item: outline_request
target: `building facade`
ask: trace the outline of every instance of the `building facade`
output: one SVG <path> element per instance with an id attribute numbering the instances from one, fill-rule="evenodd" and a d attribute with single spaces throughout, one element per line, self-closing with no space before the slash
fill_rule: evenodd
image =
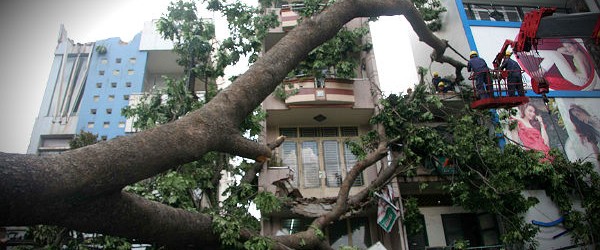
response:
<path id="1" fill-rule="evenodd" d="M 570 37 L 563 39 L 558 38 L 541 40 L 533 53 L 514 54 L 514 58 L 524 71 L 523 78 L 530 102 L 517 107 L 519 111 L 518 116 L 524 116 L 525 110 L 529 109 L 542 119 L 542 135 L 549 139 L 538 143 L 539 148 L 558 148 L 573 161 L 580 159 L 591 162 L 599 172 L 598 145 L 587 140 L 582 131 L 580 117 L 585 116 L 588 121 L 597 121 L 600 114 L 596 108 L 600 102 L 600 81 L 592 60 L 584 44 L 584 38 Z M 444 54 L 466 63 L 460 56 L 468 59 L 470 51 L 476 51 L 487 63 L 489 68 L 493 68 L 492 62 L 501 49 L 506 39 L 515 40 L 526 13 L 540 7 L 556 7 L 556 12 L 552 15 L 559 16 L 582 11 L 599 12 L 599 3 L 592 1 L 499 1 L 475 0 L 446 0 L 441 2 L 448 10 L 442 17 L 443 28 L 435 34 L 448 41 L 459 54 L 449 51 Z M 446 246 L 450 246 L 454 240 L 459 238 L 471 240 L 471 246 L 485 246 L 492 247 L 500 243 L 498 238 L 502 230 L 493 215 L 470 213 L 454 206 L 441 191 L 424 194 L 416 192 L 414 186 L 420 181 L 435 183 L 440 182 L 428 171 L 422 170 L 417 178 L 406 178 L 399 184 L 402 195 L 420 195 L 423 200 L 420 204 L 420 208 L 426 229 L 424 234 L 410 239 L 409 244 L 411 249 L 419 249 Z M 554 221 L 560 218 L 560 213 L 543 190 L 530 190 L 524 195 L 536 197 L 541 201 L 524 216 L 526 221 L 536 220 L 545 222 Z M 433 51 L 412 33 L 412 50 L 420 52 L 415 57 L 415 64 L 449 78 L 453 78 L 454 68 L 435 62 L 431 62 L 428 55 Z M 561 229 L 557 227 L 541 227 L 536 239 L 540 244 L 538 249 L 555 249 L 572 246 L 569 234 L 554 237 Z M 549 108 L 557 112 L 550 114 L 541 96 L 532 91 L 531 75 L 543 74 L 544 78 L 550 79 Z M 505 135 L 515 141 L 527 146 L 527 139 L 518 137 L 520 133 L 506 129 Z M 580 56 L 567 55 L 564 51 L 567 47 L 571 47 L 580 52 Z M 586 128 L 600 131 L 600 123 L 593 123 Z M 431 82 L 431 75 L 424 77 Z M 463 76 L 469 75 L 465 68 Z M 469 80 L 465 80 L 468 85 L 472 84 Z"/>
<path id="2" fill-rule="evenodd" d="M 163 76 L 176 77 L 183 77 L 183 68 L 176 63 L 177 57 L 172 51 L 173 43 L 161 38 L 154 21 L 145 22 L 145 27 L 129 43 L 117 38 L 110 38 L 83 44 L 75 43 L 68 38 L 66 30 L 61 26 L 53 64 L 40 110 L 35 122 L 27 154 L 38 154 L 59 153 L 69 149 L 69 142 L 74 136 L 82 131 L 97 134 L 99 139 L 107 140 L 134 132 L 131 119 L 127 119 L 120 113 L 124 107 L 135 104 L 143 94 L 166 86 Z M 198 82 L 196 88 L 201 91 L 205 85 Z"/>
<path id="3" fill-rule="evenodd" d="M 370 51 L 356 54 L 362 64 L 355 69 L 356 77 L 349 79 L 336 78 L 336 72 L 330 68 L 325 70 L 323 76 L 299 75 L 288 77 L 281 86 L 288 95 L 271 94 L 261 105 L 267 115 L 262 138 L 266 142 L 274 141 L 280 134 L 287 137 L 280 147 L 274 151 L 275 157 L 262 170 L 259 176 L 259 189 L 275 193 L 277 196 L 312 199 L 337 197 L 342 182 L 357 160 L 345 143 L 348 140 L 354 139 L 372 130 L 369 120 L 374 113 L 374 98 L 371 93 L 379 87 L 374 54 Z M 324 232 L 332 247 L 336 249 L 341 246 L 353 246 L 359 249 L 365 249 L 379 242 L 388 249 L 402 249 L 401 232 L 397 222 L 389 233 L 384 231 L 377 223 L 377 208 L 373 207 L 328 226 Z M 261 214 L 262 235 L 285 235 L 305 230 L 316 217 L 332 209 L 332 204 L 313 204 L 316 208 L 310 213 L 300 212 L 287 209 L 270 214 Z M 296 10 L 304 6 L 279 0 L 280 4 L 268 10 L 278 14 L 281 26 L 271 30 L 264 44 L 266 51 L 296 25 L 299 16 Z M 356 194 L 375 179 L 383 163 L 378 163 L 367 168 L 355 182 L 349 194 Z M 346 28 L 368 27 L 367 19 L 359 18 L 347 23 Z M 364 41 L 370 42 L 370 37 L 365 37 Z"/>

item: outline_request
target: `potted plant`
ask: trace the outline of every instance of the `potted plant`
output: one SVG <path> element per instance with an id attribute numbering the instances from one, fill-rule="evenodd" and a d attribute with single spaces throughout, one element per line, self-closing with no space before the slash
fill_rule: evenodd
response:
<path id="1" fill-rule="evenodd" d="M 102 45 L 97 45 L 95 49 L 97 53 L 100 53 L 98 54 L 103 55 L 107 53 L 107 49 L 106 46 Z"/>

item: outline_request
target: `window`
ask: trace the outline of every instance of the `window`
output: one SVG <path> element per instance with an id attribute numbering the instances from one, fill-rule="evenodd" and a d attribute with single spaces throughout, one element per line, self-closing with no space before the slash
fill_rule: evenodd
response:
<path id="1" fill-rule="evenodd" d="M 341 186 L 342 181 L 342 177 L 340 169 L 340 162 L 341 164 L 339 153 L 339 146 L 337 141 L 333 140 L 327 140 L 323 142 L 323 151 L 324 165 L 326 176 L 326 185 L 330 187 L 337 187 Z"/>
<path id="2" fill-rule="evenodd" d="M 107 140 L 107 136 L 106 135 L 102 135 L 101 138 L 102 141 L 106 141 Z"/>
<path id="3" fill-rule="evenodd" d="M 302 159 L 303 165 L 302 165 L 304 181 L 304 187 L 309 188 L 320 187 L 319 154 L 318 149 L 316 141 L 306 141 L 302 143 Z"/>
<path id="4" fill-rule="evenodd" d="M 125 126 L 125 122 L 122 121 L 118 123 L 118 128 L 124 128 Z"/>
<path id="5" fill-rule="evenodd" d="M 103 87 L 102 86 L 102 84 L 103 83 L 100 82 L 96 83 L 96 87 L 99 88 Z"/>
<path id="6" fill-rule="evenodd" d="M 126 84 L 125 84 L 127 88 L 131 87 L 132 85 L 132 83 L 130 82 L 126 82 Z"/>
<path id="7" fill-rule="evenodd" d="M 96 102 L 98 102 L 100 98 L 99 95 L 94 95 L 93 97 L 93 101 Z"/>
<path id="8" fill-rule="evenodd" d="M 91 109 L 90 112 L 90 114 L 95 115 L 97 112 L 97 110 L 95 109 Z"/>
<path id="9" fill-rule="evenodd" d="M 135 64 L 137 60 L 136 59 L 135 57 L 131 57 L 133 58 L 129 58 L 129 63 L 131 64 Z"/>
<path id="10" fill-rule="evenodd" d="M 353 168 L 357 161 L 357 157 L 353 154 L 348 146 L 344 144 L 344 158 L 345 168 L 348 174 L 352 168 Z M 364 185 L 364 182 L 363 173 L 361 172 L 354 181 L 353 186 L 360 186 Z"/>
<path id="11" fill-rule="evenodd" d="M 115 77 L 116 76 L 120 75 L 120 70 L 113 70 L 112 73 Z"/>
<path id="12" fill-rule="evenodd" d="M 297 146 L 296 142 L 292 141 L 284 141 L 281 146 L 281 152 L 282 166 L 288 168 L 293 171 L 293 182 L 297 187 L 298 183 L 298 170 L 297 172 L 298 166 Z"/>
<path id="13" fill-rule="evenodd" d="M 494 215 L 487 213 L 480 214 L 470 213 L 459 213 L 455 214 L 441 214 L 442 222 L 447 245 L 450 246 L 456 241 L 461 240 L 468 240 L 471 246 L 475 247 L 478 246 L 494 245 L 499 244 L 499 233 Z"/>
<path id="14" fill-rule="evenodd" d="M 109 128 L 110 126 L 110 122 L 104 122 L 103 124 L 103 128 Z"/>
<path id="15" fill-rule="evenodd" d="M 88 128 L 92 129 L 93 128 L 94 128 L 95 123 L 93 122 L 88 122 L 87 127 Z"/>
<path id="16" fill-rule="evenodd" d="M 116 58 L 115 61 L 115 63 L 120 64 L 122 60 L 121 58 Z"/>
<path id="17" fill-rule="evenodd" d="M 106 109 L 106 113 L 110 115 L 111 113 L 112 115 L 112 110 L 113 109 L 110 108 Z"/>
<path id="18" fill-rule="evenodd" d="M 324 185 L 328 187 L 339 187 L 348 173 L 357 161 L 356 157 L 343 142 L 349 138 L 358 136 L 358 129 L 355 127 L 302 127 L 300 128 L 280 128 L 280 134 L 286 136 L 287 138 L 280 148 L 280 152 L 282 167 L 289 168 L 293 171 L 295 184 L 304 188 L 316 188 Z M 357 178 L 353 184 L 355 186 L 360 186 L 364 185 L 364 180 L 362 172 Z"/>
<path id="19" fill-rule="evenodd" d="M 115 82 L 111 82 L 111 86 L 112 88 L 116 88 L 117 87 L 117 83 Z"/>
<path id="20" fill-rule="evenodd" d="M 310 225 L 312 221 L 311 219 L 307 218 L 292 218 L 290 219 L 283 219 L 281 222 L 282 228 L 281 230 L 283 234 L 288 235 L 296 233 L 307 230 Z"/>
<path id="21" fill-rule="evenodd" d="M 113 95 L 109 95 L 107 99 L 109 101 L 113 101 L 115 96 Z"/>
<path id="22" fill-rule="evenodd" d="M 129 69 L 127 73 L 128 75 L 132 75 L 136 72 L 132 69 Z"/>
<path id="23" fill-rule="evenodd" d="M 107 64 L 108 62 L 107 58 L 102 58 L 101 60 L 101 64 Z"/>
<path id="24" fill-rule="evenodd" d="M 106 73 L 105 72 L 104 70 L 100 70 L 99 73 L 100 76 L 102 76 Z"/>
<path id="25" fill-rule="evenodd" d="M 326 228 L 330 245 L 334 249 L 338 249 L 342 246 L 351 246 L 355 247 L 359 249 L 366 249 L 373 244 L 372 243 L 370 232 L 369 222 L 367 218 L 363 217 L 356 217 L 358 218 L 353 218 L 337 221 Z"/>
<path id="26" fill-rule="evenodd" d="M 123 95 L 123 100 L 129 100 L 130 96 L 128 95 Z"/>

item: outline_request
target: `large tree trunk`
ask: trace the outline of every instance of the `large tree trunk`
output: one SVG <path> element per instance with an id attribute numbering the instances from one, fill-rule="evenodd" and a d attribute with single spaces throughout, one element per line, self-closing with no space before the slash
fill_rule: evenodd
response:
<path id="1" fill-rule="evenodd" d="M 206 247 L 219 245 L 219 238 L 213 233 L 210 216 L 173 208 L 122 192 L 123 187 L 163 172 L 179 165 L 199 159 L 207 152 L 217 151 L 263 161 L 270 156 L 270 149 L 265 145 L 259 145 L 242 137 L 238 129 L 239 125 L 275 88 L 294 67 L 313 49 L 335 35 L 342 26 L 353 18 L 386 15 L 405 15 L 423 41 L 432 46 L 438 55 L 442 55 L 447 43 L 436 38 L 422 24 L 422 19 L 410 1 L 392 0 L 340 0 L 315 17 L 303 21 L 254 64 L 230 86 L 221 92 L 204 107 L 174 122 L 124 137 L 51 156 L 23 155 L 0 153 L 0 225 L 20 225 L 53 224 L 87 232 L 95 232 L 138 239 L 163 245 L 180 246 L 192 245 Z M 315 223 L 320 227 L 336 219 L 348 209 L 349 181 L 340 192 L 339 205 L 335 212 L 319 219 Z M 277 240 L 285 245 L 300 246 L 299 239 L 312 240 L 308 246 L 324 247 L 313 234 L 304 235 L 281 237 Z M 383 153 L 379 149 L 376 156 L 381 157 Z"/>

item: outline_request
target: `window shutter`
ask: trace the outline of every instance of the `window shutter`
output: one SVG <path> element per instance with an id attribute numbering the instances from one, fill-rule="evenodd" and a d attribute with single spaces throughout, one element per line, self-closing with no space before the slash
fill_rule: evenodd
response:
<path id="1" fill-rule="evenodd" d="M 281 146 L 282 152 L 282 163 L 284 167 L 286 167 L 290 168 L 293 172 L 293 180 L 292 184 L 293 182 L 297 188 L 298 184 L 298 165 L 297 150 L 297 146 L 296 142 L 290 141 L 284 141 Z"/>
<path id="2" fill-rule="evenodd" d="M 318 158 L 319 160 L 318 151 L 318 144 L 314 141 L 306 141 L 302 143 L 302 152 L 304 184 L 304 188 L 312 188 L 320 186 L 319 171 L 319 165 Z"/>
<path id="3" fill-rule="evenodd" d="M 346 170 L 348 173 L 357 162 L 357 158 L 356 157 L 351 151 L 346 144 L 345 146 L 344 144 L 344 156 L 346 168 Z M 364 183 L 363 173 L 361 172 L 358 177 L 354 180 L 353 186 L 362 186 Z"/>
<path id="4" fill-rule="evenodd" d="M 339 142 L 331 140 L 323 141 L 323 146 L 324 160 L 326 175 L 326 182 L 327 186 L 332 187 L 340 187 L 342 178 L 340 168 L 340 161 L 338 143 Z"/>

